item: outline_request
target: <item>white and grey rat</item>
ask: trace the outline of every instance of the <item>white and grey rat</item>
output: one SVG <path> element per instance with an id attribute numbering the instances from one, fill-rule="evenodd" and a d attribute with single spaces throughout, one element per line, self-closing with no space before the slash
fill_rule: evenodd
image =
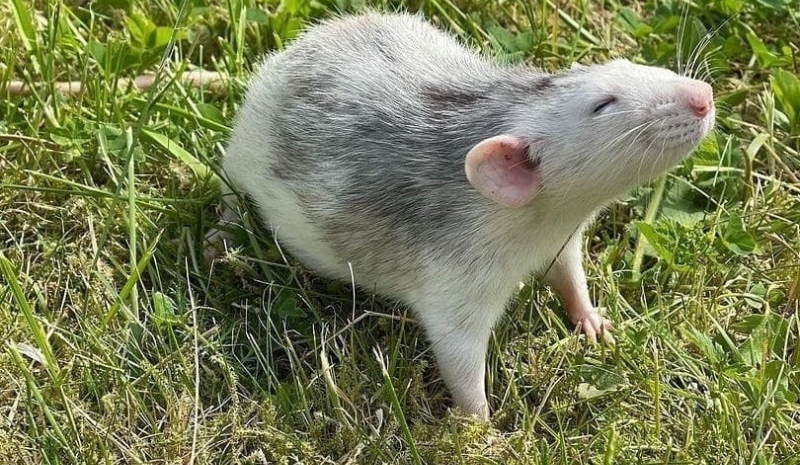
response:
<path id="1" fill-rule="evenodd" d="M 442 375 L 457 405 L 486 419 L 489 414 L 484 384 L 486 351 L 490 333 L 516 288 L 532 272 L 547 272 L 544 278 L 563 299 L 569 318 L 594 342 L 598 336 L 610 340 L 611 325 L 591 303 L 581 259 L 582 229 L 598 209 L 618 195 L 668 170 L 691 152 L 713 127 L 715 112 L 711 86 L 660 68 L 637 65 L 622 60 L 550 74 L 524 66 L 503 66 L 460 45 L 458 41 L 414 15 L 371 13 L 328 20 L 310 28 L 285 49 L 264 59 L 248 88 L 222 166 L 233 187 L 251 200 L 278 243 L 308 267 L 325 277 L 349 281 L 352 273 L 358 286 L 407 303 L 416 313 L 432 345 Z M 209 233 L 212 255 L 219 240 L 231 237 L 216 230 Z M 234 206 L 229 195 L 224 220 L 235 220 Z"/>

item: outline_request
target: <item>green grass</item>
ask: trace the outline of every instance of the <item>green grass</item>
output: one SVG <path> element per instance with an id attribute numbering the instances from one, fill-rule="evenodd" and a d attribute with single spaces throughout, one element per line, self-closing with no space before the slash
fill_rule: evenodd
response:
<path id="1" fill-rule="evenodd" d="M 487 52 L 554 70 L 576 61 L 592 63 L 619 56 L 673 68 L 686 60 L 707 31 L 720 27 L 700 54 L 703 74 L 714 83 L 719 114 L 717 131 L 697 153 L 670 174 L 607 208 L 586 236 L 591 294 L 616 323 L 616 346 L 587 347 L 567 323 L 553 294 L 534 280 L 523 288 L 492 337 L 487 375 L 493 419 L 485 424 L 455 415 L 421 330 L 402 306 L 308 274 L 250 224 L 235 248 L 211 269 L 202 262 L 201 237 L 214 221 L 215 181 L 208 169 L 222 154 L 230 124 L 255 60 L 265 51 L 282 47 L 304 24 L 337 10 L 357 10 L 363 0 L 100 1 L 95 2 L 10 0 L 0 4 L 0 420 L 0 462 L 9 464 L 104 463 L 253 463 L 627 464 L 631 463 L 800 464 L 800 225 L 800 7 L 796 1 L 622 2 L 415 0 L 372 4 L 386 10 L 405 4 Z M 195 89 L 173 77 L 193 66 L 222 73 L 225 92 Z M 145 72 L 161 72 L 158 84 L 143 92 L 115 86 L 116 80 Z M 68 97 L 55 91 L 54 81 L 82 81 L 82 92 Z M 12 95 L 7 84 L 19 79 L 31 88 L 29 96 Z"/>

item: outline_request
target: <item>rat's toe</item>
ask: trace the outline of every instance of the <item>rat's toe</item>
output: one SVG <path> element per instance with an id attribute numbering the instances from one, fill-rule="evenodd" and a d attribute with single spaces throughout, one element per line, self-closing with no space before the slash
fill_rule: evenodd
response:
<path id="1" fill-rule="evenodd" d="M 583 314 L 576 323 L 578 333 L 582 332 L 586 335 L 587 341 L 591 344 L 596 344 L 599 339 L 608 344 L 614 344 L 614 339 L 611 333 L 614 328 L 613 323 L 601 316 L 601 309 L 593 308 Z"/>

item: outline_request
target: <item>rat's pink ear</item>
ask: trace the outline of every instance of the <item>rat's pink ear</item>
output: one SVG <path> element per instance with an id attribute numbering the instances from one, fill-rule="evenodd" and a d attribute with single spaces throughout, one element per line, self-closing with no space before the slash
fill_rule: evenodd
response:
<path id="1" fill-rule="evenodd" d="M 507 135 L 500 135 L 481 141 L 470 150 L 465 159 L 465 169 L 467 178 L 473 187 L 484 196 L 506 207 L 522 207 L 532 200 L 542 187 L 541 170 L 529 159 L 528 146 L 521 138 Z"/>

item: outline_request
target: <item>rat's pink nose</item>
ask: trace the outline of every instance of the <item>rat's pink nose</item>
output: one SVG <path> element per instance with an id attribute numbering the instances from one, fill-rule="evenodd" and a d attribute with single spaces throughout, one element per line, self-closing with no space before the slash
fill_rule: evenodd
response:
<path id="1" fill-rule="evenodd" d="M 714 107 L 712 87 L 706 83 L 699 81 L 690 81 L 682 85 L 679 89 L 680 97 L 681 101 L 699 117 L 705 117 Z"/>

